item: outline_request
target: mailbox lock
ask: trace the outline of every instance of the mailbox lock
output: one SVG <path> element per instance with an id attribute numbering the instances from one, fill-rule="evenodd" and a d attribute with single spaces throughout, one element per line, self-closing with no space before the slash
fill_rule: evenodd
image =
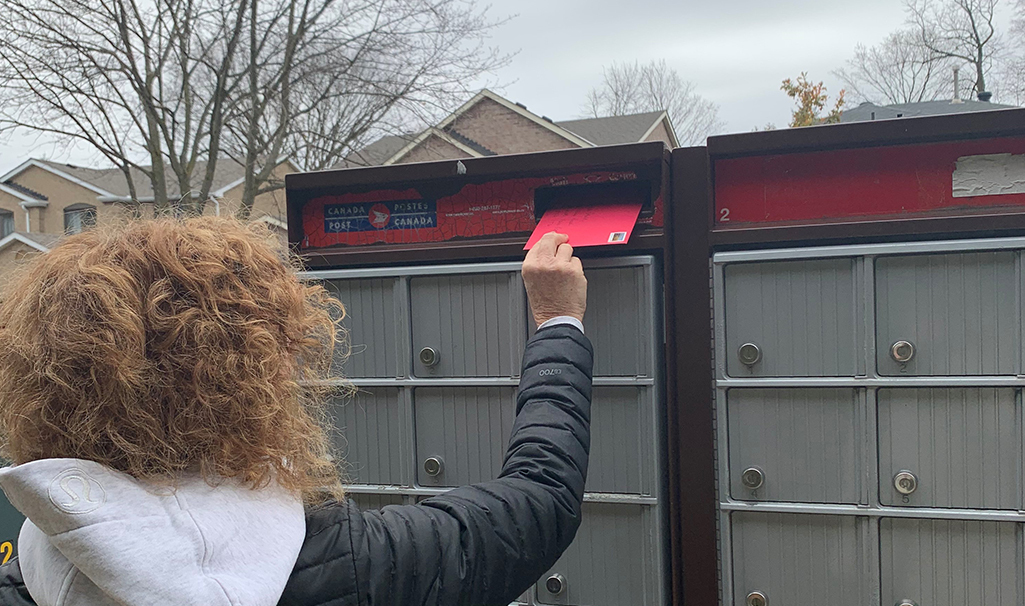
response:
<path id="1" fill-rule="evenodd" d="M 909 495 L 913 493 L 917 488 L 917 478 L 911 471 L 903 470 L 894 475 L 894 484 L 895 488 L 900 494 Z"/>
<path id="2" fill-rule="evenodd" d="M 892 358 L 899 363 L 906 363 L 912 360 L 915 353 L 914 345 L 910 342 L 905 340 L 898 340 L 891 347 L 890 353 Z"/>
<path id="3" fill-rule="evenodd" d="M 768 602 L 766 595 L 760 591 L 753 591 L 746 596 L 746 602 L 747 606 L 767 606 Z"/>
<path id="4" fill-rule="evenodd" d="M 423 465 L 425 473 L 429 476 L 434 477 L 439 475 L 442 473 L 444 466 L 443 460 L 439 457 L 430 457 L 425 460 Z"/>
<path id="5" fill-rule="evenodd" d="M 755 343 L 743 343 L 738 350 L 738 357 L 742 363 L 748 366 L 752 366 L 761 360 L 761 350 Z"/>
<path id="6" fill-rule="evenodd" d="M 763 486 L 765 477 L 764 478 L 764 473 L 759 467 L 749 467 L 742 472 L 741 477 L 742 484 L 749 490 L 756 490 Z"/>
<path id="7" fill-rule="evenodd" d="M 436 366 L 440 360 L 440 354 L 434 349 L 430 347 L 425 347 L 419 351 L 419 361 L 426 366 L 431 367 Z"/>
<path id="8" fill-rule="evenodd" d="M 548 577 L 545 582 L 545 587 L 548 592 L 549 593 L 555 596 L 561 595 L 566 589 L 566 582 L 564 577 L 560 574 L 556 573 Z"/>

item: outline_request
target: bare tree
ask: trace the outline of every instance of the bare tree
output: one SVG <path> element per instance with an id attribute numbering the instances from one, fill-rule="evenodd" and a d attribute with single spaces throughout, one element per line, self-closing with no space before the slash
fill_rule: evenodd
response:
<path id="1" fill-rule="evenodd" d="M 282 158 L 291 156 L 301 168 L 322 168 L 339 161 L 375 129 L 450 105 L 480 75 L 507 60 L 483 44 L 495 23 L 471 0 L 109 0 L 9 0 L 0 14 L 0 129 L 22 128 L 88 144 L 125 173 L 132 202 L 153 200 L 158 207 L 199 214 L 209 196 L 218 162 L 226 153 L 246 167 L 241 215 L 247 216 L 257 194 L 282 186 L 273 173 Z"/>
<path id="2" fill-rule="evenodd" d="M 1001 103 L 1016 105 L 1025 105 L 1025 59 L 1019 55 L 1007 61 L 1002 62 L 999 68 L 999 81 L 997 89 L 994 93 Z"/>
<path id="3" fill-rule="evenodd" d="M 223 0 L 160 0 L 159 4 L 122 0 L 95 3 L 88 0 L 9 0 L 0 14 L 0 129 L 21 128 L 87 143 L 122 170 L 129 189 L 128 203 L 151 201 L 161 210 L 171 207 L 168 185 L 177 185 L 177 196 L 189 204 L 192 198 L 192 173 L 201 159 L 211 157 L 198 199 L 206 199 L 218 154 L 218 129 L 227 88 L 224 78 L 226 64 L 209 63 L 209 52 L 219 45 L 222 56 L 232 53 L 238 36 L 206 41 L 202 37 L 205 16 L 219 10 L 241 13 L 240 5 Z"/>
<path id="4" fill-rule="evenodd" d="M 251 11 L 245 72 L 248 94 L 234 106 L 231 120 L 232 152 L 246 168 L 245 186 L 239 214 L 247 216 L 257 195 L 281 186 L 272 173 L 278 159 L 285 155 L 306 170 L 328 168 L 366 142 L 371 135 L 390 130 L 409 130 L 411 123 L 435 122 L 440 112 L 449 110 L 470 92 L 467 87 L 483 72 L 500 66 L 508 59 L 484 45 L 483 35 L 495 25 L 482 11 L 467 11 L 468 4 L 461 0 L 349 0 L 342 11 L 319 0 L 266 0 L 260 12 Z"/>
<path id="5" fill-rule="evenodd" d="M 587 96 L 586 112 L 593 117 L 613 116 L 662 110 L 668 111 L 681 146 L 701 143 L 710 135 L 722 129 L 725 125 L 718 117 L 718 106 L 697 93 L 692 82 L 683 80 L 677 71 L 667 66 L 666 61 L 662 60 L 641 65 L 637 62 L 630 64 L 615 64 L 603 70 L 604 81 L 602 85 L 591 90 Z"/>
<path id="6" fill-rule="evenodd" d="M 833 73 L 841 79 L 853 102 L 868 101 L 882 105 L 921 102 L 953 95 L 948 85 L 952 61 L 922 45 L 917 31 L 902 29 L 891 34 L 879 44 L 870 48 L 860 44 L 856 46 L 854 57 L 847 61 L 846 67 L 837 70 Z"/>
<path id="7" fill-rule="evenodd" d="M 1010 48 L 1009 56 L 997 66 L 1000 80 L 996 96 L 1004 103 L 1019 105 L 1025 104 L 1025 0 L 1016 0 L 1007 43 Z"/>
<path id="8" fill-rule="evenodd" d="M 952 61 L 968 63 L 973 73 L 966 80 L 972 84 L 972 90 L 976 93 L 987 91 L 987 78 L 1001 50 L 1001 41 L 995 24 L 996 12 L 999 0 L 906 0 L 909 24 L 913 27 L 918 43 L 929 52 Z"/>

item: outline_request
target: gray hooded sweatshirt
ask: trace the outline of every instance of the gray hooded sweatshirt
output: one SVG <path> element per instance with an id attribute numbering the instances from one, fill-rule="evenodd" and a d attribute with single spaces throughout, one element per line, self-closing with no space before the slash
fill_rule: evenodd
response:
<path id="1" fill-rule="evenodd" d="M 274 606 L 279 600 L 302 545 L 306 531 L 302 501 L 276 485 L 254 491 L 226 481 L 214 488 L 197 476 L 184 480 L 176 491 L 153 489 L 127 475 L 93 462 L 74 459 L 45 459 L 0 470 L 0 485 L 13 505 L 28 517 L 20 533 L 18 551 L 27 588 L 39 606 L 147 606 L 151 605 L 216 606 Z"/>

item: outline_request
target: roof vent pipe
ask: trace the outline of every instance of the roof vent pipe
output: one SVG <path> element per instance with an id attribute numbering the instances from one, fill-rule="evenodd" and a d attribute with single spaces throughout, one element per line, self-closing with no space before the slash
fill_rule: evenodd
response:
<path id="1" fill-rule="evenodd" d="M 952 101 L 953 104 L 963 103 L 959 96 L 959 67 L 953 67 L 953 77 L 954 93 Z"/>

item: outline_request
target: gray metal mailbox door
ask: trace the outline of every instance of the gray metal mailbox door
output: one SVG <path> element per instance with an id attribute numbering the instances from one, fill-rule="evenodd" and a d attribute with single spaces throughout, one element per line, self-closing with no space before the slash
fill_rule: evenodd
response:
<path id="1" fill-rule="evenodd" d="M 337 346 L 333 375 L 351 377 L 396 377 L 400 372 L 400 344 L 405 342 L 404 328 L 400 323 L 401 315 L 397 306 L 396 290 L 401 286 L 396 278 L 379 279 L 333 280 L 325 281 L 325 287 L 342 301 L 347 315 L 342 322 L 348 347 Z"/>
<path id="2" fill-rule="evenodd" d="M 594 377 L 652 377 L 654 372 L 653 339 L 657 336 L 651 306 L 652 299 L 661 295 L 657 287 L 652 261 L 645 259 L 645 264 L 619 267 L 588 267 L 586 271 L 587 279 L 587 309 L 584 320 L 585 331 L 595 350 L 593 373 Z M 529 333 L 534 334 L 533 322 Z"/>
<path id="3" fill-rule="evenodd" d="M 1023 577 L 1020 524 L 1001 522 L 886 518 L 880 521 L 882 604 L 899 604 L 903 601 L 920 606 L 978 606 L 1022 604 L 1025 599 L 1021 589 Z"/>
<path id="4" fill-rule="evenodd" d="M 410 455 L 409 438 L 399 391 L 394 388 L 374 387 L 361 389 L 355 396 L 335 398 L 329 404 L 329 411 L 334 427 L 332 434 L 333 444 L 344 460 L 344 469 L 348 483 L 377 485 L 403 484 L 407 475 L 408 460 Z"/>
<path id="5" fill-rule="evenodd" d="M 793 261 L 729 264 L 725 269 L 725 322 L 727 371 L 732 376 L 852 376 L 859 373 L 857 316 L 858 304 L 855 294 L 855 265 L 851 258 Z"/>
<path id="6" fill-rule="evenodd" d="M 866 519 L 853 516 L 809 515 L 737 512 L 732 515 L 734 606 L 790 606 L 806 604 L 826 604 L 840 606 L 867 606 L 871 604 L 870 569 L 876 565 L 865 558 Z"/>
<path id="7" fill-rule="evenodd" d="M 651 265 L 641 266 L 588 269 L 587 273 L 588 303 L 584 321 L 586 332 L 594 347 L 595 355 L 593 372 L 595 376 L 652 376 L 654 362 L 651 355 L 653 333 L 651 301 L 653 295 Z"/>
<path id="8" fill-rule="evenodd" d="M 660 539 L 651 533 L 652 521 L 647 517 L 658 514 L 656 508 L 638 508 L 632 505 L 585 503 L 581 525 L 574 541 L 552 569 L 543 575 L 536 586 L 536 600 L 538 604 L 602 606 L 656 606 L 660 604 L 659 577 L 657 554 Z M 555 594 L 550 589 L 559 590 Z"/>
<path id="9" fill-rule="evenodd" d="M 526 314 L 524 294 L 518 273 L 508 272 L 461 275 L 424 276 L 411 278 L 409 288 L 413 352 L 414 375 L 420 377 L 444 376 L 459 377 L 502 377 L 517 376 L 526 337 Z"/>
<path id="10" fill-rule="evenodd" d="M 878 258 L 876 262 L 876 289 L 877 361 L 880 375 L 1015 375 L 1021 372 L 1021 318 L 1018 304 L 1020 282 L 1015 268 L 1016 253 L 1008 250 L 963 253 L 908 255 Z"/>
<path id="11" fill-rule="evenodd" d="M 590 492 L 642 494 L 651 495 L 656 494 L 656 478 L 658 454 L 655 448 L 654 403 L 652 389 L 623 386 L 599 386 L 594 388 L 592 397 L 591 444 L 588 473 L 585 489 Z"/>
<path id="12" fill-rule="evenodd" d="M 1022 508 L 1022 455 L 1021 420 L 1014 388 L 923 388 L 883 389 L 878 392 L 878 419 L 880 466 L 880 501 L 885 505 L 927 507 L 1018 510 Z M 901 473 L 912 474 L 914 483 L 901 491 L 898 485 Z"/>
<path id="13" fill-rule="evenodd" d="M 457 486 L 494 479 L 500 472 L 515 416 L 516 392 L 514 387 L 449 387 L 439 388 L 421 387 L 414 390 L 414 409 L 416 433 L 417 473 L 418 482 L 424 486 Z"/>
<path id="14" fill-rule="evenodd" d="M 858 417 L 854 390 L 847 388 L 803 389 L 732 389 L 727 392 L 729 436 L 730 495 L 737 500 L 827 503 L 857 503 L 861 494 L 858 470 L 861 444 L 857 436 Z"/>

